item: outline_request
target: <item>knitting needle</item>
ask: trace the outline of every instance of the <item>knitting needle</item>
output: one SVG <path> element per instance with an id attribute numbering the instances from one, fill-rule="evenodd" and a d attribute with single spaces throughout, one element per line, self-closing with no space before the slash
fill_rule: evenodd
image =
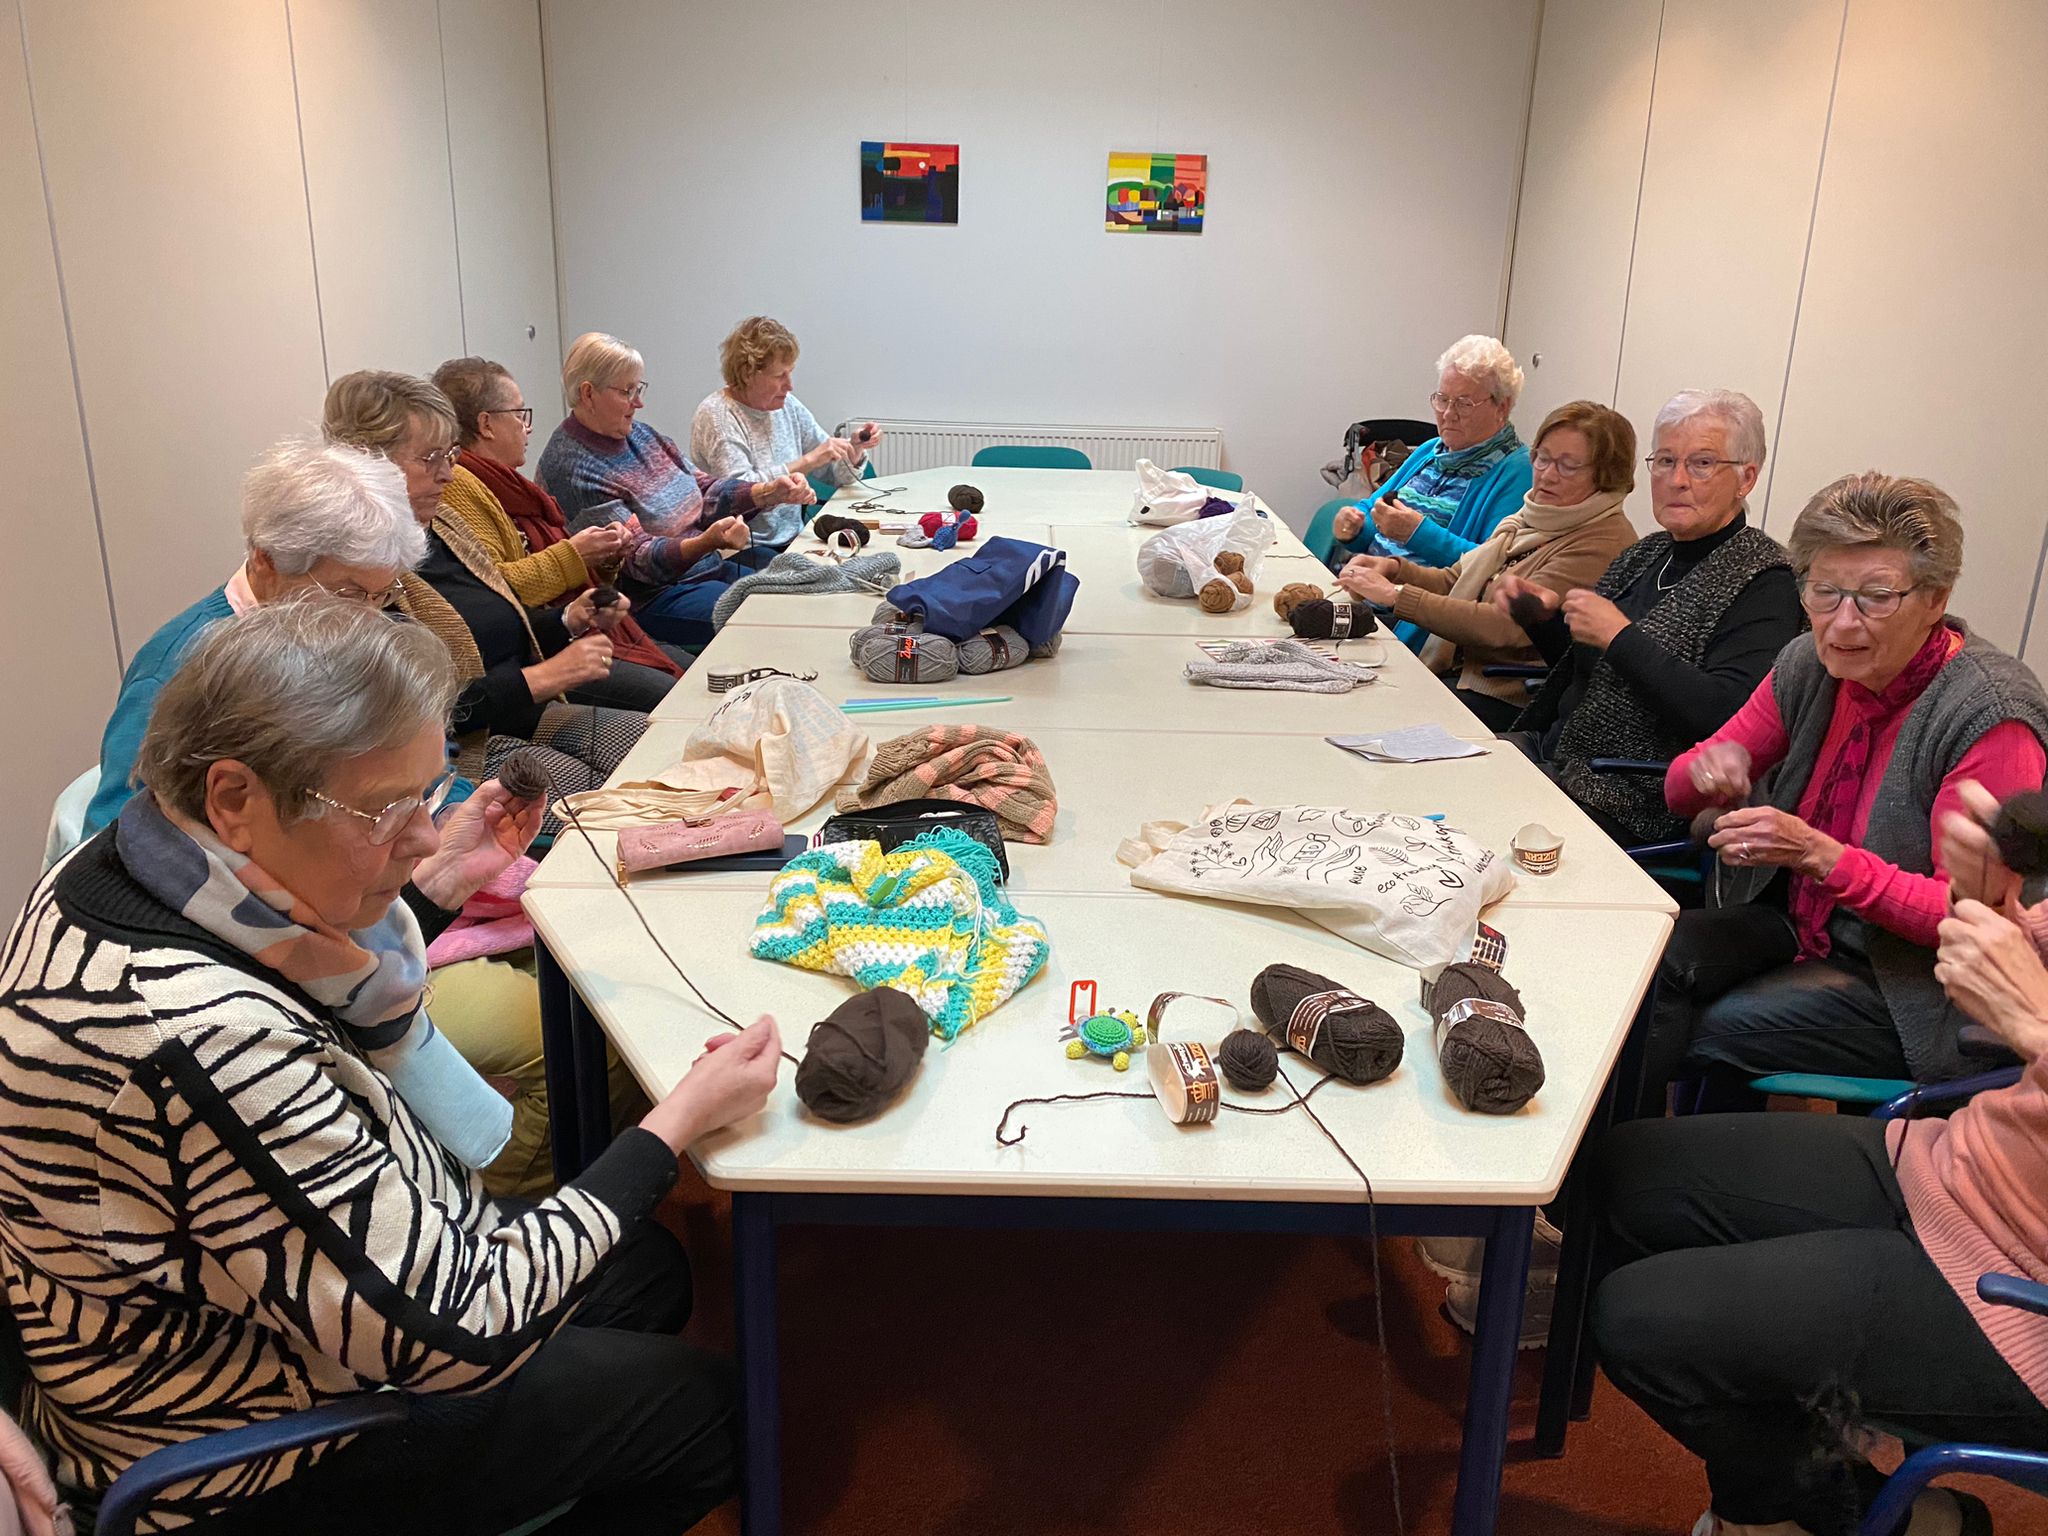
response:
<path id="1" fill-rule="evenodd" d="M 846 713 L 855 714 L 938 707 L 951 707 L 1011 702 L 1014 696 L 993 696 L 969 698 L 937 698 L 921 700 L 888 700 L 877 702 L 853 702 L 843 706 Z"/>

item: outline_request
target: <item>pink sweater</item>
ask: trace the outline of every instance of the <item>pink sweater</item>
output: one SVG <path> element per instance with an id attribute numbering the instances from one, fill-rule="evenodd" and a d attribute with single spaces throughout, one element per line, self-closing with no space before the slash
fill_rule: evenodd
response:
<path id="1" fill-rule="evenodd" d="M 1844 853 L 1820 886 L 1834 903 L 1907 940 L 1933 948 L 1937 941 L 1937 928 L 1947 909 L 1947 879 L 1937 857 L 1933 875 L 1907 871 L 1856 845 L 1863 835 L 1884 775 L 1871 771 L 1858 788 L 1853 837 L 1844 839 Z M 1942 821 L 1950 810 L 1961 809 L 1956 786 L 1973 778 L 2001 800 L 2021 790 L 2041 787 L 2048 758 L 2029 726 L 2009 719 L 1988 730 L 1963 756 L 1943 781 L 1932 808 L 1931 822 L 1937 851 Z M 1691 818 L 1710 804 L 1694 787 L 1690 775 L 1691 762 L 1710 742 L 1735 741 L 1749 751 L 1755 780 L 1785 757 L 1789 739 L 1774 696 L 1772 676 L 1768 674 L 1736 714 L 1712 737 L 1675 759 L 1666 774 L 1665 797 L 1673 812 Z M 1868 714 L 1873 696 L 1859 684 L 1846 683 L 1837 689 L 1834 711 L 1814 769 L 1799 806 L 1801 818 L 1811 818 L 1829 768 L 1861 712 Z M 1886 763 L 1911 705 L 1877 722 L 1870 762 Z M 1808 953 L 1807 935 L 1802 934 L 1802 958 Z"/>

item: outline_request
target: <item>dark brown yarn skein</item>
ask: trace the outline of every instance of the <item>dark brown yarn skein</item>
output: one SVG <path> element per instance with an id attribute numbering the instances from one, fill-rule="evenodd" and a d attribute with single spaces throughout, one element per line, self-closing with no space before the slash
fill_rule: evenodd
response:
<path id="1" fill-rule="evenodd" d="M 499 768 L 495 776 L 508 795 L 525 802 L 544 800 L 549 787 L 549 779 L 539 754 L 531 747 L 520 749 L 511 754 Z"/>
<path id="2" fill-rule="evenodd" d="M 955 510 L 970 514 L 978 514 L 984 509 L 985 499 L 981 490 L 970 484 L 963 483 L 953 486 L 948 493 L 948 504 Z"/>
<path id="3" fill-rule="evenodd" d="M 1329 639 L 1335 635 L 1335 605 L 1330 599 L 1303 601 L 1286 616 L 1295 636 L 1304 639 Z M 1370 607 L 1364 604 L 1346 604 L 1350 608 L 1351 622 L 1347 638 L 1356 638 L 1373 633 L 1379 627 Z"/>
<path id="4" fill-rule="evenodd" d="M 879 987 L 848 999 L 811 1029 L 804 1057 L 795 1072 L 794 1087 L 799 1098 L 812 1113 L 828 1121 L 850 1124 L 881 1111 L 908 1081 L 926 1051 L 930 1024 L 909 996 L 891 987 Z"/>
<path id="5" fill-rule="evenodd" d="M 830 513 L 820 513 L 811 518 L 810 527 L 820 540 L 829 539 L 831 535 L 842 530 L 849 532 L 858 547 L 863 547 L 871 540 L 871 531 L 860 520 Z"/>
<path id="6" fill-rule="evenodd" d="M 1357 998 L 1333 1007 L 1322 1020 L 1309 1056 L 1318 1066 L 1352 1084 L 1368 1084 L 1386 1078 L 1398 1067 L 1403 1053 L 1403 1037 L 1399 1024 L 1383 1009 L 1368 1000 Z M 1252 982 L 1251 999 L 1255 1014 L 1277 1040 L 1288 1041 L 1288 1024 L 1302 1001 L 1317 994 L 1346 991 L 1335 980 L 1295 966 L 1278 964 L 1266 966 Z"/>
<path id="7" fill-rule="evenodd" d="M 1535 594 L 1524 591 L 1509 599 L 1509 613 L 1514 622 L 1527 632 L 1531 632 L 1546 622 L 1552 612 Z"/>
<path id="8" fill-rule="evenodd" d="M 1270 1037 L 1258 1031 L 1240 1028 L 1224 1036 L 1217 1053 L 1217 1062 L 1226 1080 L 1241 1091 L 1258 1092 L 1271 1085 L 1278 1073 L 1277 1050 Z"/>
<path id="9" fill-rule="evenodd" d="M 1470 961 L 1447 966 L 1428 990 L 1427 1006 L 1439 1025 L 1438 1055 L 1445 1082 L 1462 1105 L 1473 1111 L 1492 1114 L 1513 1114 L 1533 1098 L 1546 1078 L 1536 1044 L 1522 1026 L 1484 1015 L 1473 1015 L 1444 1030 L 1440 1021 L 1459 1001 L 1481 999 L 1507 1007 L 1519 1019 L 1526 1015 L 1519 991 L 1494 969 Z"/>
<path id="10" fill-rule="evenodd" d="M 2007 868 L 2024 879 L 2048 874 L 2048 792 L 2026 791 L 2014 795 L 2002 803 L 1992 827 L 1992 837 L 2000 858 Z"/>
<path id="11" fill-rule="evenodd" d="M 622 594 L 615 585 L 606 584 L 593 587 L 591 593 L 592 609 L 601 610 L 617 605 L 622 600 Z"/>

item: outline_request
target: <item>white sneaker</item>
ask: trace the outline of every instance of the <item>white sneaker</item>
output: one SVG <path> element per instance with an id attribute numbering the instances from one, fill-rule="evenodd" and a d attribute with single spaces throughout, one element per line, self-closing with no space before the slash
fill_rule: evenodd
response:
<path id="1" fill-rule="evenodd" d="M 1548 1339 L 1555 1292 L 1555 1268 L 1545 1275 L 1532 1272 L 1524 1301 L 1521 1326 L 1517 1348 L 1523 1350 L 1543 1347 Z M 1447 1288 L 1444 1306 L 1447 1314 L 1456 1325 L 1468 1334 L 1476 1334 L 1476 1318 L 1480 1286 L 1476 1278 L 1471 1281 L 1453 1280 Z"/>
<path id="2" fill-rule="evenodd" d="M 1710 1508 L 1699 1516 L 1689 1536 L 1718 1536 L 1721 1529 L 1721 1522 Z"/>
<path id="3" fill-rule="evenodd" d="M 1477 1286 L 1483 1258 L 1484 1239 L 1465 1237 L 1428 1237 L 1415 1240 L 1416 1252 L 1426 1266 L 1444 1279 Z M 1554 1282 L 1557 1270 L 1561 1245 L 1561 1232 L 1539 1210 L 1536 1214 L 1530 1265 L 1530 1277 L 1546 1276 Z"/>

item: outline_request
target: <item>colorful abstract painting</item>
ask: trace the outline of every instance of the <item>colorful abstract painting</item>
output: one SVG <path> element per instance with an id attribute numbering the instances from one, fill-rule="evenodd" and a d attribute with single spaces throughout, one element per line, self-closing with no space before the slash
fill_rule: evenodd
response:
<path id="1" fill-rule="evenodd" d="M 1200 233 L 1203 227 L 1206 197 L 1206 155 L 1111 152 L 1108 158 L 1105 229 L 1113 231 Z"/>
<path id="2" fill-rule="evenodd" d="M 861 177 L 862 221 L 958 224 L 959 156 L 958 145 L 863 141 L 861 148 Z"/>

